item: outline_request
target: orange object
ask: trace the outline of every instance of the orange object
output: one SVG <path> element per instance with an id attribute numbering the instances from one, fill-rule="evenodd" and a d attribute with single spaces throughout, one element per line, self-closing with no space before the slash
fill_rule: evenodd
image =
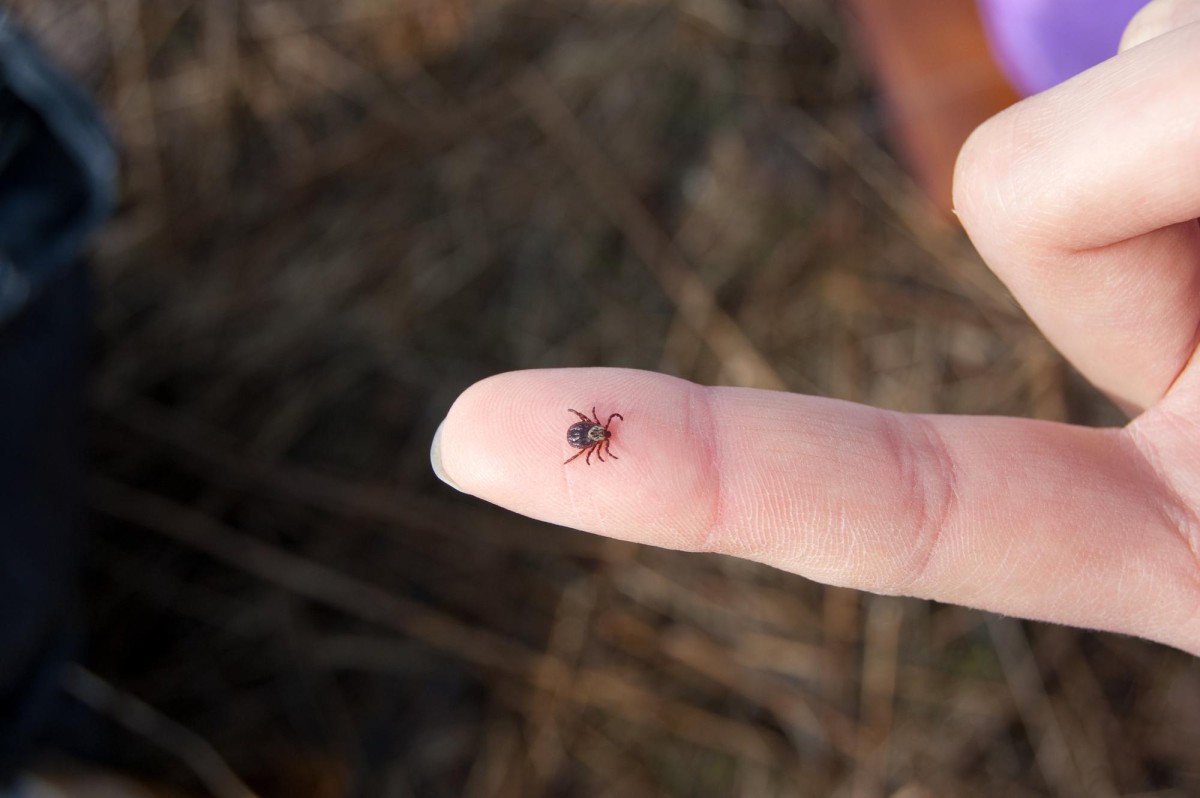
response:
<path id="1" fill-rule="evenodd" d="M 912 176 L 940 209 L 950 212 L 953 168 L 959 149 L 972 130 L 988 118 L 1019 99 L 992 59 L 974 0 L 845 0 L 844 4 L 884 98 L 893 138 Z"/>

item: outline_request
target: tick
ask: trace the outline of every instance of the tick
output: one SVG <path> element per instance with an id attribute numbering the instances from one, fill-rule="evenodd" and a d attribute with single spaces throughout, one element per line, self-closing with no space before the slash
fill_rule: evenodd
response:
<path id="1" fill-rule="evenodd" d="M 564 462 L 564 466 L 586 452 L 585 463 L 590 466 L 590 454 L 595 451 L 600 462 L 605 462 L 601 452 L 606 451 L 614 459 L 620 459 L 611 450 L 611 434 L 609 426 L 614 418 L 624 419 L 620 413 L 613 413 L 604 424 L 600 423 L 594 407 L 592 413 L 594 419 L 573 409 L 567 410 L 579 417 L 580 421 L 571 425 L 566 433 L 569 446 L 582 450 Z"/>

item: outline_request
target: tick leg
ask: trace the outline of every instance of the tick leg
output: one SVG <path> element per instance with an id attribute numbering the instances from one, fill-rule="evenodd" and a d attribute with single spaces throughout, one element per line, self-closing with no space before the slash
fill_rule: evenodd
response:
<path id="1" fill-rule="evenodd" d="M 592 419 L 576 410 L 572 409 L 568 409 L 568 413 L 569 412 L 573 413 L 578 416 L 581 420 L 590 424 L 592 423 Z"/>
<path id="2" fill-rule="evenodd" d="M 597 443 L 596 450 L 597 456 L 600 462 L 605 462 L 603 456 L 603 445 Z"/>
<path id="3" fill-rule="evenodd" d="M 607 429 L 614 417 L 615 418 L 620 418 L 623 422 L 624 420 L 622 415 L 618 413 L 614 413 L 609 417 L 607 421 L 604 425 L 605 429 Z"/>
<path id="4" fill-rule="evenodd" d="M 586 448 L 587 455 L 585 458 L 585 463 L 590 466 L 590 458 L 591 454 L 596 447 L 595 445 Z"/>
<path id="5" fill-rule="evenodd" d="M 564 461 L 564 465 L 569 463 L 578 457 L 585 453 L 582 449 L 575 455 L 568 459 L 569 460 Z"/>
<path id="6" fill-rule="evenodd" d="M 595 407 L 593 407 L 592 412 L 593 417 L 595 418 L 594 423 L 597 425 L 601 424 L 599 423 L 597 412 Z"/>
<path id="7" fill-rule="evenodd" d="M 610 439 L 606 439 L 605 443 L 606 447 L 605 447 L 608 454 L 611 458 L 616 459 L 620 459 L 616 455 L 611 452 L 611 444 Z"/>

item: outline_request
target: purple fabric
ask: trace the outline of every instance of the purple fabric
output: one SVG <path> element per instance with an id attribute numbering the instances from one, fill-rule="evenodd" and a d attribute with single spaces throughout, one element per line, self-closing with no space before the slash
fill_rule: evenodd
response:
<path id="1" fill-rule="evenodd" d="M 997 60 L 1017 89 L 1027 94 L 1040 92 L 1116 54 L 1124 28 L 1137 11 L 1147 4 L 1148 0 L 978 0 L 990 43 Z"/>

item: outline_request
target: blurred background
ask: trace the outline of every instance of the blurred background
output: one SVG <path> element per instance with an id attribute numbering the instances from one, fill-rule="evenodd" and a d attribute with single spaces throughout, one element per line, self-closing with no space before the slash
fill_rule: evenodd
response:
<path id="1" fill-rule="evenodd" d="M 86 567 L 87 645 L 76 689 L 112 726 L 111 764 L 188 795 L 246 795 L 221 762 L 261 796 L 345 796 L 1200 795 L 1200 671 L 1194 658 L 1142 641 L 1006 619 L 958 608 L 829 588 L 755 564 L 616 543 L 520 518 L 443 487 L 427 465 L 431 436 L 457 393 L 485 375 L 517 369 L 598 364 L 657 370 L 703 383 L 783 388 L 905 411 L 1018 415 L 1102 426 L 1123 419 L 1070 369 L 1022 315 L 947 213 L 949 168 L 967 130 L 1014 98 L 989 61 L 972 4 L 814 0 L 409 0 L 20 0 L 14 10 L 48 51 L 97 94 L 121 143 L 123 201 L 92 256 L 99 306 L 89 409 L 91 542 Z"/>

